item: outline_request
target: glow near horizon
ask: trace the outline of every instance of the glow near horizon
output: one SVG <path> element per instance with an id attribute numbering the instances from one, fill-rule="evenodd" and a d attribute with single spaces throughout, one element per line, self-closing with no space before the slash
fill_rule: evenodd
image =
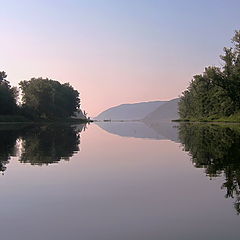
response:
<path id="1" fill-rule="evenodd" d="M 178 97 L 187 86 L 193 75 L 201 73 L 207 65 L 220 65 L 219 56 L 222 52 L 222 48 L 229 45 L 235 29 L 240 29 L 240 2 L 232 0 L 192 1 L 128 0 L 54 1 L 0 1 L 1 5 L 0 23 L 1 33 L 0 45 L 1 49 L 0 69 L 7 72 L 9 81 L 14 85 L 23 80 L 28 80 L 32 77 L 47 77 L 63 82 L 70 82 L 81 94 L 82 108 L 86 110 L 90 116 L 95 116 L 103 110 L 118 104 L 155 100 L 166 100 Z"/>

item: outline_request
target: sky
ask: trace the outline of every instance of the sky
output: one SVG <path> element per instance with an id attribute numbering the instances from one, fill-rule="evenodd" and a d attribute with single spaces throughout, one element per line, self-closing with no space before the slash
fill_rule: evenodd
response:
<path id="1" fill-rule="evenodd" d="M 81 106 L 87 112 L 89 116 L 93 117 L 110 107 L 120 104 L 156 100 L 168 100 L 180 96 L 181 92 L 185 90 L 193 75 L 202 73 L 205 67 L 211 65 L 222 65 L 219 56 L 224 46 L 230 46 L 234 30 L 240 29 L 240 0 L 183 0 L 57 0 L 12 0 L 4 1 L 0 0 L 0 71 L 7 71 L 8 79 L 15 87 L 21 80 L 29 80 L 33 77 L 47 77 L 62 82 L 68 82 L 80 92 Z"/>

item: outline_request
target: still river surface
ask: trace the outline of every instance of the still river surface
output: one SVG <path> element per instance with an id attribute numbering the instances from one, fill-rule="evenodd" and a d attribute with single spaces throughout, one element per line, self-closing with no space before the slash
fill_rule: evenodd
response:
<path id="1" fill-rule="evenodd" d="M 114 123 L 106 122 L 86 125 L 15 126 L 11 125 L 0 125 L 0 187 L 1 191 L 0 204 L 1 208 L 0 221 L 0 227 L 1 239 L 6 240 L 134 240 L 187 240 L 218 239 L 239 240 L 240 214 L 240 125 L 194 124 L 176 124 L 170 123 L 146 124 L 139 122 Z"/>

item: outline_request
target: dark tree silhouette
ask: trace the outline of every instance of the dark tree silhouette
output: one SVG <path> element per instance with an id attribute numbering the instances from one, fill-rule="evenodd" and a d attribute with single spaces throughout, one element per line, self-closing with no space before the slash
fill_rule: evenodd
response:
<path id="1" fill-rule="evenodd" d="M 69 83 L 61 84 L 57 81 L 52 80 L 48 79 L 37 78 L 33 78 L 29 81 L 23 81 L 19 83 L 23 95 L 22 100 L 23 102 L 22 107 L 24 112 L 27 116 L 31 116 L 37 118 L 47 119 L 66 118 L 71 116 L 79 109 L 80 105 L 79 92 L 73 89 L 73 88 Z"/>
<path id="2" fill-rule="evenodd" d="M 15 114 L 17 111 L 17 106 L 16 101 L 18 93 L 16 88 L 10 86 L 10 83 L 6 80 L 7 76 L 5 72 L 0 72 L 0 115 Z"/>

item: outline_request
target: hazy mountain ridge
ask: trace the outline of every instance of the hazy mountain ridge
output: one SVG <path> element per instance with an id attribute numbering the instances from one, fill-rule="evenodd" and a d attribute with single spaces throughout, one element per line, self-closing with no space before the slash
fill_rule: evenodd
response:
<path id="1" fill-rule="evenodd" d="M 180 98 L 175 98 L 163 104 L 156 109 L 155 110 L 144 117 L 143 121 L 147 123 L 150 122 L 169 121 L 177 119 L 179 119 L 178 106 L 178 105 Z"/>
<path id="2" fill-rule="evenodd" d="M 131 104 L 122 104 L 108 109 L 99 114 L 95 119 L 100 120 L 142 120 L 145 122 L 156 122 L 169 121 L 180 118 L 179 117 L 178 110 L 178 106 L 179 98 L 178 98 L 167 101 L 161 101 L 143 102 Z"/>
<path id="3" fill-rule="evenodd" d="M 148 102 L 144 102 L 129 104 L 122 104 L 108 109 L 99 114 L 95 119 L 100 120 L 106 120 L 104 119 L 111 120 L 140 120 L 142 119 L 163 104 L 167 102 L 168 101 L 152 101 Z"/>

